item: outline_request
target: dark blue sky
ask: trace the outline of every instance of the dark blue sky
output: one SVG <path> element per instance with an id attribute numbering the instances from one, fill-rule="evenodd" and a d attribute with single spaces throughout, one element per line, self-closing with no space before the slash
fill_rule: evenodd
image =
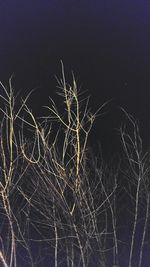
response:
<path id="1" fill-rule="evenodd" d="M 150 95 L 150 2 L 142 0 L 128 0 L 124 1 L 118 0 L 96 0 L 90 1 L 86 0 L 35 0 L 18 1 L 10 0 L 0 0 L 0 80 L 7 81 L 11 74 L 14 73 L 14 82 L 18 88 L 29 91 L 34 87 L 39 87 L 36 104 L 45 104 L 44 100 L 48 95 L 52 95 L 55 90 L 56 82 L 54 78 L 54 74 L 61 75 L 60 68 L 60 60 L 63 60 L 67 72 L 73 69 L 75 74 L 83 88 L 88 90 L 92 96 L 94 105 L 98 106 L 113 97 L 115 105 L 121 105 L 142 121 L 145 127 L 149 121 L 150 107 L 149 101 Z M 116 116 L 107 123 L 113 124 L 110 127 L 115 125 Z M 150 134 L 150 126 L 149 131 L 145 132 L 145 136 Z M 43 95 L 43 103 L 41 97 L 41 89 Z"/>

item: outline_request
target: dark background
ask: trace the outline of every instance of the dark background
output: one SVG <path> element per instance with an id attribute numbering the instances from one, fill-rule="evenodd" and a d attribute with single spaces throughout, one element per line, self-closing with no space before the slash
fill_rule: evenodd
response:
<path id="1" fill-rule="evenodd" d="M 87 94 L 91 95 L 91 106 L 96 109 L 106 101 L 112 99 L 105 116 L 99 118 L 91 135 L 94 141 L 97 140 L 102 143 L 103 150 L 112 153 L 116 150 L 118 139 L 116 128 L 120 127 L 124 117 L 118 107 L 121 106 L 134 116 L 139 120 L 144 143 L 149 146 L 150 125 L 149 127 L 150 100 L 150 2 L 143 0 L 128 0 L 124 1 L 118 0 L 95 0 L 91 1 L 87 0 L 35 0 L 18 1 L 0 0 L 0 80 L 6 84 L 12 73 L 14 74 L 13 82 L 16 90 L 22 90 L 23 94 L 29 92 L 32 88 L 37 88 L 36 92 L 32 95 L 32 105 L 36 112 L 41 112 L 41 106 L 48 103 L 48 95 L 54 97 L 57 83 L 54 76 L 61 77 L 61 69 L 60 60 L 63 60 L 67 78 L 70 79 L 72 69 L 77 79 L 83 90 L 88 90 Z"/>

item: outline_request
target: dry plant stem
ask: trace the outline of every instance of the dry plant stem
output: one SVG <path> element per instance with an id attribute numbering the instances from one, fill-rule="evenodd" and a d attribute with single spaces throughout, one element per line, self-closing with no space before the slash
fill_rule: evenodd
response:
<path id="1" fill-rule="evenodd" d="M 84 255 L 83 246 L 82 246 L 78 231 L 76 226 L 73 222 L 73 227 L 75 232 L 79 247 L 81 254 L 81 256 L 83 267 L 86 267 L 86 264 Z"/>
<path id="2" fill-rule="evenodd" d="M 2 252 L 0 250 L 0 260 L 2 263 L 4 267 L 9 267 L 9 265 L 8 265 Z"/>
<path id="3" fill-rule="evenodd" d="M 16 250 L 15 237 L 12 220 L 10 205 L 7 195 L 6 196 L 5 192 L 2 192 L 2 197 L 4 208 L 5 211 L 7 216 L 10 228 L 11 235 L 10 240 L 11 238 L 11 243 L 10 260 L 9 267 L 16 267 Z"/>
<path id="4" fill-rule="evenodd" d="M 17 267 L 16 249 L 16 245 L 17 239 L 15 232 L 15 227 L 22 238 L 24 246 L 26 243 L 20 229 L 17 219 L 13 213 L 13 205 L 11 197 L 12 195 L 12 191 L 17 189 L 16 188 L 23 176 L 25 171 L 24 170 L 20 173 L 16 181 L 15 172 L 17 173 L 18 169 L 20 166 L 19 158 L 20 158 L 18 141 L 18 137 L 16 137 L 16 132 L 17 119 L 21 120 L 20 116 L 20 112 L 22 111 L 24 103 L 21 105 L 17 112 L 15 112 L 16 105 L 15 104 L 16 99 L 15 99 L 12 86 L 12 80 L 10 77 L 9 84 L 9 89 L 6 89 L 4 85 L 1 82 L 1 86 L 4 94 L 0 95 L 0 97 L 4 103 L 4 108 L 0 108 L 1 113 L 2 111 L 3 117 L 1 122 L 0 151 L 1 162 L 2 166 L 1 167 L 3 175 L 0 184 L 2 203 L 3 208 L 5 212 L 8 221 L 8 225 L 7 232 L 10 234 L 9 239 L 10 242 L 7 249 L 7 260 L 5 260 L 1 252 L 1 261 L 3 257 L 3 264 L 10 267 Z M 28 97 L 27 97 L 24 102 L 25 103 Z"/>
<path id="5" fill-rule="evenodd" d="M 14 127 L 14 119 L 15 121 L 14 112 L 14 100 L 11 82 L 11 79 L 9 82 L 10 91 L 8 96 L 8 94 L 4 88 L 3 88 L 9 100 L 5 99 L 5 100 L 8 104 L 8 109 L 6 110 L 5 117 L 5 121 L 7 126 L 6 130 L 7 142 L 8 146 L 9 164 L 7 168 L 6 161 L 6 155 L 7 153 L 5 148 L 4 147 L 3 133 L 2 131 L 1 144 L 2 156 L 4 179 L 4 185 L 2 185 L 2 189 L 1 194 L 3 203 L 3 207 L 5 211 L 9 224 L 11 236 L 10 238 L 11 242 L 10 255 L 10 260 L 9 267 L 16 267 L 16 250 L 15 237 L 13 225 L 13 220 L 11 211 L 11 207 L 9 199 L 10 188 L 12 183 L 13 171 L 14 150 L 13 146 L 14 146 L 15 142 Z M 3 127 L 3 122 L 2 125 Z"/>
<path id="6" fill-rule="evenodd" d="M 58 267 L 58 233 L 57 228 L 56 217 L 56 213 L 55 215 L 56 211 L 55 211 L 54 196 L 53 198 L 53 211 L 54 225 L 55 239 L 55 267 Z"/>
<path id="7" fill-rule="evenodd" d="M 142 178 L 141 175 L 139 175 L 138 180 L 138 182 L 136 191 L 135 206 L 134 222 L 132 233 L 131 242 L 130 250 L 129 259 L 129 267 L 132 267 L 133 249 L 134 249 L 135 237 L 136 230 L 137 224 L 138 215 L 139 211 L 139 196 L 140 192 L 141 178 Z"/>
<path id="8" fill-rule="evenodd" d="M 86 163 L 86 150 L 88 137 L 97 113 L 91 115 L 88 109 L 88 100 L 85 104 L 85 100 L 79 99 L 79 95 L 74 77 L 72 86 L 67 85 L 65 79 L 63 64 L 62 69 L 63 79 L 59 82 L 61 90 L 60 95 L 64 97 L 65 114 L 61 115 L 58 111 L 56 106 L 53 100 L 51 101 L 52 105 L 48 108 L 50 115 L 46 117 L 46 121 L 39 123 L 24 101 L 23 104 L 28 119 L 22 118 L 22 129 L 26 124 L 33 133 L 33 140 L 32 144 L 27 143 L 23 131 L 20 139 L 22 155 L 25 161 L 31 168 L 39 182 L 39 188 L 36 183 L 36 179 L 31 178 L 32 188 L 33 192 L 24 192 L 22 187 L 17 189 L 27 202 L 41 219 L 37 218 L 39 223 L 47 228 L 53 226 L 54 234 L 55 238 L 53 239 L 54 253 L 55 258 L 54 261 L 55 267 L 59 266 L 59 255 L 58 250 L 59 246 L 65 248 L 61 240 L 66 239 L 65 245 L 72 244 L 64 249 L 66 258 L 65 260 L 68 267 L 75 267 L 76 254 L 79 258 L 78 266 L 86 267 L 90 261 L 90 253 L 94 253 L 90 242 L 97 241 L 97 246 L 101 255 L 103 254 L 101 240 L 97 218 L 100 212 L 114 192 L 109 193 L 100 203 L 96 209 L 94 195 L 97 192 L 100 181 L 95 185 L 96 188 L 91 192 L 88 174 L 85 173 L 86 179 L 84 176 L 84 160 Z M 63 150 L 58 152 L 57 148 L 60 136 L 57 132 L 53 141 L 50 135 L 50 130 L 47 134 L 47 125 L 44 129 L 43 124 L 50 122 L 50 125 L 54 120 L 57 121 L 61 133 L 64 138 L 61 142 Z M 66 224 L 72 235 L 72 239 L 70 242 L 70 237 L 65 236 L 65 228 Z M 75 221 L 78 213 L 81 215 L 79 224 Z M 39 229 L 35 221 L 35 229 Z M 83 246 L 83 240 L 85 241 Z"/>
<path id="9" fill-rule="evenodd" d="M 137 189 L 136 198 L 136 204 L 135 211 L 134 222 L 132 234 L 131 241 L 130 251 L 129 258 L 129 267 L 132 267 L 132 263 L 133 251 L 135 240 L 135 233 L 137 224 L 138 210 L 138 202 L 139 190 L 138 192 L 139 187 L 138 185 Z"/>
<path id="10" fill-rule="evenodd" d="M 13 148 L 13 144 L 14 126 L 14 113 L 13 115 L 14 109 L 14 102 L 13 93 L 11 89 L 10 92 L 9 102 L 10 112 L 10 127 L 9 125 L 10 131 L 9 137 L 10 153 L 10 163 L 8 177 L 8 181 L 11 186 L 11 182 L 13 173 L 13 155 L 14 151 Z M 15 267 L 16 265 L 16 250 L 15 237 L 12 220 L 10 204 L 8 198 L 6 194 L 4 197 L 5 198 L 6 196 L 6 201 L 5 206 L 7 209 L 7 214 L 9 221 L 11 232 L 12 245 L 11 246 L 11 252 L 10 267 L 13 266 Z M 10 83 L 10 85 L 10 90 L 12 87 Z"/>
<path id="11" fill-rule="evenodd" d="M 125 152 L 132 172 L 134 176 L 136 187 L 135 203 L 134 218 L 133 228 L 131 238 L 130 250 L 129 257 L 129 262 L 127 266 L 132 267 L 133 253 L 136 235 L 137 222 L 139 213 L 139 203 L 140 191 L 142 180 L 144 177 L 143 172 L 143 168 L 144 168 L 141 156 L 142 150 L 142 143 L 137 124 L 131 116 L 124 111 L 132 126 L 133 130 L 133 136 L 126 134 L 123 130 L 121 133 L 122 141 Z"/>
<path id="12" fill-rule="evenodd" d="M 129 260 L 129 267 L 132 267 L 133 250 L 134 248 L 135 239 L 135 235 L 137 224 L 138 215 L 139 201 L 140 186 L 141 184 L 141 177 L 139 174 L 138 181 L 136 192 L 135 205 L 134 223 L 132 232 L 131 243 L 130 249 Z"/>
<path id="13" fill-rule="evenodd" d="M 97 223 L 98 218 L 98 214 L 96 211 L 95 205 L 94 204 L 95 198 L 94 191 L 93 191 L 89 188 L 91 187 L 88 180 L 87 181 L 87 185 L 88 191 L 86 192 L 88 195 L 88 197 L 89 199 L 86 198 L 86 195 L 84 191 L 82 192 L 82 196 L 86 206 L 85 205 L 86 215 L 88 214 L 89 221 L 87 224 L 91 226 L 90 233 L 87 229 L 87 235 L 90 238 L 94 236 L 96 242 L 94 244 L 98 246 L 99 254 L 99 259 L 100 265 L 103 260 L 104 262 L 104 257 L 103 252 L 100 252 L 103 250 L 102 245 L 102 241 L 100 236 L 98 222 Z M 96 188 L 101 182 L 101 174 L 97 171 L 98 175 L 96 183 Z M 97 203 L 101 202 L 103 201 L 97 198 Z M 94 163 L 94 170 L 97 170 L 97 166 L 96 167 Z M 107 222 L 106 224 L 104 227 L 108 228 L 107 227 Z M 87 217 L 85 216 L 85 217 L 83 220 Z M 86 165 L 85 168 L 83 169 L 86 169 Z M 81 209 L 82 211 L 82 208 Z M 86 226 L 86 223 L 85 224 Z M 89 245 L 90 247 L 90 244 Z M 91 248 L 92 250 L 92 247 Z"/>
<path id="14" fill-rule="evenodd" d="M 119 254 L 118 247 L 117 233 L 116 226 L 116 218 L 115 209 L 114 211 L 115 207 L 114 208 L 113 210 L 113 208 L 111 202 L 110 204 L 110 199 L 108 199 L 109 203 L 112 216 L 113 233 L 114 237 L 114 265 L 118 265 L 119 262 L 118 259 Z M 114 195 L 114 207 L 116 205 L 115 194 Z M 117 189 L 117 180 L 115 177 L 115 181 L 116 187 Z"/>
<path id="15" fill-rule="evenodd" d="M 71 267 L 74 267 L 74 245 L 72 241 L 71 246 Z"/>
<path id="16" fill-rule="evenodd" d="M 111 213 L 112 221 L 113 232 L 114 238 L 114 257 L 113 262 L 114 260 L 113 264 L 116 265 L 118 264 L 118 243 L 117 239 L 116 224 L 116 218 L 113 207 L 112 208 L 112 204 L 108 195 L 106 191 L 105 187 L 102 182 L 101 180 L 101 184 L 105 195 L 108 202 Z M 117 187 L 117 185 L 116 183 L 114 188 L 113 189 L 115 195 L 115 191 Z"/>
<path id="17" fill-rule="evenodd" d="M 32 120 L 32 124 L 28 122 L 25 120 L 24 119 L 24 123 L 27 123 L 26 124 L 31 126 L 35 131 L 35 135 L 34 144 L 32 150 L 32 152 L 30 158 L 26 155 L 25 150 L 25 146 L 23 138 L 23 134 L 22 137 L 22 142 L 21 147 L 23 155 L 26 160 L 32 164 L 35 164 L 39 162 L 41 153 L 40 148 L 40 136 L 43 142 L 43 138 L 42 129 L 40 132 L 40 130 L 37 123 L 35 118 L 31 111 L 29 109 L 25 103 L 24 105 L 25 109 L 28 115 L 30 116 Z M 35 150 L 37 147 L 38 154 L 37 159 L 34 158 Z"/>
<path id="18" fill-rule="evenodd" d="M 83 112 L 83 116 L 84 117 L 80 118 L 80 103 L 78 98 L 78 94 L 77 87 L 74 77 L 73 78 L 73 87 L 69 86 L 69 89 L 67 89 L 64 72 L 63 63 L 62 65 L 62 70 L 63 78 L 62 85 L 60 84 L 62 86 L 63 86 L 65 102 L 66 106 L 68 121 L 67 123 L 65 122 L 64 121 L 58 113 L 56 108 L 50 109 L 58 119 L 65 127 L 66 125 L 66 131 L 63 148 L 63 161 L 64 161 L 66 150 L 68 146 L 69 145 L 68 140 L 71 136 L 73 137 L 75 132 L 75 134 L 74 143 L 70 145 L 75 148 L 74 149 L 74 153 L 76 153 L 72 156 L 72 160 L 75 156 L 76 160 L 75 165 L 76 172 L 75 187 L 75 189 L 77 193 L 79 189 L 80 191 L 81 181 L 80 174 L 79 174 L 82 161 L 82 160 L 86 146 L 88 135 L 94 121 L 94 117 L 93 115 L 93 120 L 91 115 L 89 122 L 90 120 L 90 125 L 88 129 L 89 130 L 85 130 L 83 125 L 85 117 L 88 117 L 87 109 L 87 105 L 85 108 L 85 111 Z M 82 153 L 81 152 L 81 129 L 85 135 L 85 138 L 83 142 L 84 143 Z M 72 215 L 73 213 L 75 208 L 75 204 L 74 202 L 71 212 Z"/>
<path id="19" fill-rule="evenodd" d="M 67 243 L 66 241 L 66 254 L 67 260 L 66 258 L 67 266 L 68 267 L 70 267 L 70 263 L 69 250 Z"/>
<path id="20" fill-rule="evenodd" d="M 148 193 L 147 200 L 146 212 L 144 226 L 143 232 L 141 245 L 140 250 L 139 262 L 138 267 L 141 267 L 142 265 L 143 253 L 144 249 L 144 245 L 146 233 L 148 220 L 149 216 L 150 200 L 150 196 Z"/>

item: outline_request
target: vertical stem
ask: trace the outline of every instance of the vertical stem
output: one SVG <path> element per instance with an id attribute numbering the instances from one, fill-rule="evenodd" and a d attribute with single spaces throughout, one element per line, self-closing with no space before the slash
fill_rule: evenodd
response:
<path id="1" fill-rule="evenodd" d="M 7 216 L 10 228 L 11 234 L 11 247 L 10 258 L 10 262 L 9 267 L 13 267 L 11 266 L 15 267 L 16 265 L 16 252 L 15 241 L 15 237 L 13 227 L 11 212 L 10 207 L 9 201 L 7 196 L 3 191 L 2 193 L 2 197 L 4 208 L 5 211 Z"/>
<path id="2" fill-rule="evenodd" d="M 130 252 L 129 257 L 129 267 L 132 267 L 132 263 L 133 251 L 135 239 L 135 235 L 137 223 L 138 213 L 139 197 L 140 184 L 141 180 L 141 176 L 139 174 L 137 188 L 136 193 L 136 197 L 135 202 L 136 200 L 135 207 L 135 211 L 134 222 L 132 235 L 131 240 Z"/>
<path id="3" fill-rule="evenodd" d="M 81 254 L 81 256 L 83 267 L 86 267 L 84 254 L 82 245 L 80 239 L 76 225 L 73 223 L 73 225 L 76 235 L 80 250 Z"/>
<path id="4" fill-rule="evenodd" d="M 74 245 L 72 241 L 71 246 L 71 267 L 74 267 Z"/>
<path id="5" fill-rule="evenodd" d="M 142 264 L 143 252 L 144 245 L 146 232 L 148 220 L 149 214 L 150 197 L 148 194 L 147 204 L 146 211 L 144 226 L 143 232 L 141 245 L 140 250 L 139 263 L 138 267 L 139 267 L 143 266 L 140 264 Z"/>
<path id="6" fill-rule="evenodd" d="M 58 233 L 57 229 L 56 216 L 55 208 L 54 203 L 54 197 L 53 200 L 53 212 L 54 224 L 55 238 L 55 267 L 59 266 L 58 265 Z"/>
<path id="7" fill-rule="evenodd" d="M 67 267 L 70 267 L 70 263 L 69 254 L 69 250 L 67 240 L 66 241 L 66 257 Z"/>

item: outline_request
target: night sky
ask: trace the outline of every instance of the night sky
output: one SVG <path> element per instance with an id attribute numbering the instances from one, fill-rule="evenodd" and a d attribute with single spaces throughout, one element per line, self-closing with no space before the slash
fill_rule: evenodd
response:
<path id="1" fill-rule="evenodd" d="M 56 90 L 57 83 L 54 77 L 56 75 L 61 77 L 61 71 L 60 60 L 63 60 L 67 78 L 73 69 L 77 79 L 83 90 L 88 90 L 87 94 L 91 95 L 91 103 L 92 107 L 97 108 L 106 101 L 112 99 L 111 103 L 108 109 L 108 113 L 97 122 L 94 134 L 100 142 L 106 142 L 104 149 L 108 150 L 113 135 L 114 141 L 116 137 L 115 127 L 119 127 L 122 116 L 118 106 L 121 106 L 134 116 L 140 121 L 141 129 L 145 143 L 149 146 L 149 140 L 150 128 L 149 124 L 150 104 L 149 105 L 150 94 L 150 5 L 149 1 L 140 0 L 112 1 L 101 0 L 85 1 L 62 0 L 24 1 L 5 0 L 0 2 L 0 81 L 6 83 L 13 72 L 14 76 L 14 86 L 17 90 L 21 90 L 26 93 L 32 89 L 37 88 L 36 92 L 32 97 L 34 103 L 33 105 L 36 110 L 40 110 L 42 105 L 47 104 L 47 95 L 53 96 Z"/>

